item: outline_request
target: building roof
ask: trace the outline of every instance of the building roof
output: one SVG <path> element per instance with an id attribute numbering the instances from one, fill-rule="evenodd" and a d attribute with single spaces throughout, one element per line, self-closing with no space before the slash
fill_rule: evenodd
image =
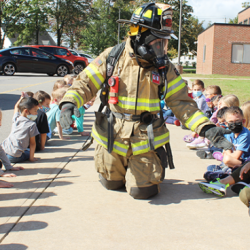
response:
<path id="1" fill-rule="evenodd" d="M 236 24 L 222 23 L 213 23 L 213 24 L 200 33 L 197 35 L 199 35 L 206 31 L 212 27 L 216 25 L 225 26 L 236 26 L 245 27 L 249 27 L 250 29 L 250 25 Z M 248 8 L 250 8 L 249 6 Z"/>
<path id="2" fill-rule="evenodd" d="M 237 14 L 239 14 L 243 12 L 249 8 L 250 8 L 250 6 L 244 9 Z"/>

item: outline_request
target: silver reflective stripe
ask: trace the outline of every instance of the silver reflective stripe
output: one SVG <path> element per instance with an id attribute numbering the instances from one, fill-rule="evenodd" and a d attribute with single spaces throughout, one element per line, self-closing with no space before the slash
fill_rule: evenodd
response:
<path id="1" fill-rule="evenodd" d="M 204 117 L 204 114 L 201 114 L 199 115 L 191 121 L 188 125 L 189 128 L 191 129 L 191 128 L 197 121 L 203 117 Z"/>
<path id="2" fill-rule="evenodd" d="M 143 103 L 137 102 L 137 106 L 142 106 L 155 107 L 159 107 L 159 103 Z"/>
<path id="3" fill-rule="evenodd" d="M 183 80 L 182 78 L 181 80 L 176 83 L 172 86 L 168 88 L 168 92 L 169 92 L 181 85 L 184 81 Z"/>
<path id="4" fill-rule="evenodd" d="M 90 68 L 89 66 L 85 69 L 89 71 L 96 81 L 100 86 L 101 87 L 102 86 L 102 82 L 91 67 Z"/>
<path id="5" fill-rule="evenodd" d="M 154 145 L 157 146 L 159 144 L 164 143 L 162 142 L 166 143 L 165 142 L 167 143 L 169 139 L 169 136 L 167 137 L 157 141 L 154 141 Z"/>
<path id="6" fill-rule="evenodd" d="M 72 95 L 77 98 L 78 102 L 79 100 L 80 107 L 83 106 L 83 100 L 76 94 L 72 91 L 73 92 L 69 91 L 70 92 L 66 93 L 65 97 L 68 95 Z"/>
<path id="7" fill-rule="evenodd" d="M 137 102 L 137 106 L 142 106 L 155 107 L 159 107 L 159 103 L 150 103 L 142 102 L 144 103 L 140 102 Z M 125 105 L 134 106 L 135 106 L 135 102 L 130 101 L 126 101 L 118 99 L 120 100 L 118 101 Z"/>
<path id="8" fill-rule="evenodd" d="M 106 142 L 102 140 L 101 141 L 101 137 L 100 139 L 97 135 L 96 136 L 93 132 L 92 135 L 96 141 L 100 142 L 98 143 L 103 143 L 107 148 L 107 142 Z"/>
<path id="9" fill-rule="evenodd" d="M 128 150 L 120 147 L 114 143 L 113 148 L 115 148 L 117 150 L 126 154 Z"/>
<path id="10" fill-rule="evenodd" d="M 133 152 L 139 151 L 145 149 L 149 148 L 149 145 L 147 144 L 139 146 L 135 147 L 132 147 Z"/>

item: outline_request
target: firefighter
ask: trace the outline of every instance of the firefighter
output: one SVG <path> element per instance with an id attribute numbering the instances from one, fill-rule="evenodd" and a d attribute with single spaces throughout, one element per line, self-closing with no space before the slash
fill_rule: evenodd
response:
<path id="1" fill-rule="evenodd" d="M 167 45 L 172 33 L 172 11 L 171 6 L 165 4 L 147 3 L 136 9 L 130 20 L 117 20 L 121 23 L 126 23 L 130 25 L 129 37 L 126 41 L 124 50 L 120 53 L 118 61 L 114 64 L 105 62 L 113 48 L 108 48 L 102 53 L 78 75 L 73 84 L 68 90 L 60 104 L 61 112 L 60 122 L 63 128 L 67 128 L 72 124 L 71 114 L 78 116 L 78 108 L 92 99 L 101 88 L 102 105 L 107 106 L 105 112 L 96 112 L 96 119 L 92 129 L 92 136 L 96 142 L 95 157 L 95 166 L 103 186 L 112 190 L 120 189 L 126 185 L 127 192 L 135 199 L 146 199 L 157 194 L 159 190 L 159 185 L 163 180 L 168 160 L 171 164 L 171 154 L 169 144 L 169 132 L 161 115 L 157 116 L 160 111 L 160 100 L 164 99 L 175 115 L 187 128 L 213 141 L 214 145 L 221 148 L 229 149 L 232 145 L 223 136 L 226 130 L 215 126 L 197 107 L 196 103 L 187 95 L 187 87 L 176 69 L 167 59 Z M 108 102 L 102 101 L 108 98 Z M 105 79 L 109 79 L 107 84 Z"/>

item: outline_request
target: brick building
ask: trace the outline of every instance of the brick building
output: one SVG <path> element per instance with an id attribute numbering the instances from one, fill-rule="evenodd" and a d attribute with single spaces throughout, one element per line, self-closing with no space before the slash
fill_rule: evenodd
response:
<path id="1" fill-rule="evenodd" d="M 245 9 L 238 13 L 238 24 L 250 25 L 250 5 L 249 7 Z"/>
<path id="2" fill-rule="evenodd" d="M 240 24 L 231 24 L 215 23 L 204 31 L 198 36 L 197 61 L 196 74 L 222 74 L 227 75 L 250 76 L 250 23 L 244 25 Z M 249 15 L 248 21 L 249 23 L 250 13 L 250 7 L 239 13 L 239 19 L 244 22 Z"/>

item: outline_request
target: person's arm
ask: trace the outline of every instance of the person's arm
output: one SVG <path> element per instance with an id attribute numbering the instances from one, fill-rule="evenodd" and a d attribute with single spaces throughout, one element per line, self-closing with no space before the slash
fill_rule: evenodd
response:
<path id="1" fill-rule="evenodd" d="M 242 168 L 239 176 L 241 180 L 242 178 L 243 180 L 243 174 L 246 174 L 249 170 L 250 172 L 250 162 L 249 162 L 243 167 Z"/>
<path id="2" fill-rule="evenodd" d="M 225 154 L 229 155 L 234 158 L 238 160 L 240 159 L 243 153 L 243 151 L 239 150 L 237 150 L 233 152 L 230 151 L 230 150 L 226 150 L 228 151 L 225 151 Z"/>
<path id="3" fill-rule="evenodd" d="M 36 143 L 35 136 L 34 136 L 30 138 L 30 156 L 29 161 L 30 161 L 32 162 L 37 160 L 34 156 L 35 151 L 36 147 Z"/>
<path id="4" fill-rule="evenodd" d="M 40 150 L 44 150 L 47 137 L 47 135 L 48 134 L 45 133 L 41 134 L 41 143 Z"/>
<path id="5" fill-rule="evenodd" d="M 61 140 L 70 139 L 70 137 L 67 137 L 63 136 L 62 128 L 60 124 L 60 122 L 56 122 L 58 131 L 59 137 Z"/>

